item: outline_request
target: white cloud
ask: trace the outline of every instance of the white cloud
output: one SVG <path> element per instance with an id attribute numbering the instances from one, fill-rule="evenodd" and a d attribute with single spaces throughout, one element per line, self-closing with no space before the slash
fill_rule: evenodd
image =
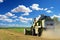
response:
<path id="1" fill-rule="evenodd" d="M 54 15 L 50 17 L 53 19 L 56 15 Z"/>
<path id="2" fill-rule="evenodd" d="M 21 16 L 19 17 L 21 22 L 23 22 L 27 23 L 28 21 L 32 21 L 32 18 L 25 18 Z"/>
<path id="3" fill-rule="evenodd" d="M 9 18 L 5 15 L 0 15 L 0 20 L 3 20 Z"/>
<path id="4" fill-rule="evenodd" d="M 52 20 L 54 17 L 60 18 L 60 15 L 55 15 L 51 16 Z"/>
<path id="5" fill-rule="evenodd" d="M 25 13 L 21 15 L 29 15 L 30 11 L 31 13 L 32 11 L 30 8 L 23 5 L 20 5 L 17 7 L 10 11 L 13 12 L 23 12 Z"/>
<path id="6" fill-rule="evenodd" d="M 21 12 L 28 13 L 33 11 L 31 10 L 30 9 L 30 8 L 23 5 L 19 5 L 19 6 L 15 8 L 10 12 Z"/>
<path id="7" fill-rule="evenodd" d="M 44 9 L 45 11 L 49 9 L 47 8 Z"/>
<path id="8" fill-rule="evenodd" d="M 19 21 L 19 19 L 17 18 L 12 21 L 15 22 Z"/>
<path id="9" fill-rule="evenodd" d="M 17 18 L 13 19 L 7 18 L 8 19 L 4 19 L 3 21 L 10 22 L 16 22 L 20 20 Z"/>
<path id="10" fill-rule="evenodd" d="M 10 13 L 12 12 L 8 12 L 4 15 L 9 16 L 14 16 L 15 14 Z"/>
<path id="11" fill-rule="evenodd" d="M 16 22 L 17 20 L 17 16 L 15 16 L 15 14 L 10 13 L 12 12 L 7 12 L 6 14 L 2 15 L 0 15 L 0 20 L 4 22 Z M 13 19 L 14 17 L 15 19 L 16 20 Z M 10 17 L 11 17 L 11 18 L 10 19 Z"/>
<path id="12" fill-rule="evenodd" d="M 52 11 L 50 10 L 45 11 L 48 13 L 52 13 Z"/>
<path id="13" fill-rule="evenodd" d="M 10 13 L 12 12 L 7 12 L 5 15 L 8 17 L 17 18 L 17 16 L 15 16 L 15 14 Z"/>
<path id="14" fill-rule="evenodd" d="M 17 16 L 13 16 L 12 18 L 17 18 Z"/>
<path id="15" fill-rule="evenodd" d="M 43 8 L 39 8 L 39 4 L 32 4 L 34 5 L 30 6 L 33 10 L 43 10 Z"/>
<path id="16" fill-rule="evenodd" d="M 0 0 L 0 2 L 3 2 L 3 0 Z"/>
<path id="17" fill-rule="evenodd" d="M 4 19 L 4 21 L 9 22 L 13 22 L 13 20 L 11 19 Z"/>
<path id="18" fill-rule="evenodd" d="M 51 7 L 49 8 L 53 8 L 55 7 Z"/>
<path id="19" fill-rule="evenodd" d="M 13 20 L 8 18 L 8 16 L 4 15 L 0 15 L 0 20 L 3 21 L 9 22 L 13 22 Z"/>
<path id="20" fill-rule="evenodd" d="M 26 16 L 30 14 L 29 13 L 26 13 L 22 14 L 22 16 Z"/>
<path id="21" fill-rule="evenodd" d="M 43 10 L 43 8 L 40 8 L 40 10 Z"/>

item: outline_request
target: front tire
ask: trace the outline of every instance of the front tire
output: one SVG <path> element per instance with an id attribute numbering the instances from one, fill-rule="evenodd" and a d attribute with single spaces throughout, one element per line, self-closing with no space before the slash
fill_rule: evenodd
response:
<path id="1" fill-rule="evenodd" d="M 24 29 L 24 34 L 27 35 L 27 31 L 28 30 Z"/>

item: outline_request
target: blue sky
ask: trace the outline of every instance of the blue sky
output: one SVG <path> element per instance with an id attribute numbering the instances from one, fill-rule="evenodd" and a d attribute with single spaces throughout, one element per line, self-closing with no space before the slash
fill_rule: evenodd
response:
<path id="1" fill-rule="evenodd" d="M 0 0 L 0 26 L 12 26 L 10 27 L 15 26 L 20 27 L 21 26 L 25 27 L 26 26 L 27 27 L 32 25 L 33 18 L 35 18 L 39 16 L 40 14 L 44 14 L 48 16 L 49 16 L 53 17 L 51 18 L 56 17 L 60 18 L 60 0 Z M 59 20 L 60 20 L 60 19 L 59 18 Z"/>

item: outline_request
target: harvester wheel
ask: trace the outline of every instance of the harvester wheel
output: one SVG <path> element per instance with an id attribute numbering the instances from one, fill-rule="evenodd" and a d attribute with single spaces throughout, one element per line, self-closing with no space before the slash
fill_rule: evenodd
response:
<path id="1" fill-rule="evenodd" d="M 36 35 L 35 34 L 35 29 L 32 29 L 32 36 Z"/>
<path id="2" fill-rule="evenodd" d="M 36 35 L 41 36 L 42 34 L 43 29 L 41 28 L 38 29 L 38 34 Z"/>
<path id="3" fill-rule="evenodd" d="M 24 29 L 24 34 L 27 35 L 27 31 L 28 30 Z"/>

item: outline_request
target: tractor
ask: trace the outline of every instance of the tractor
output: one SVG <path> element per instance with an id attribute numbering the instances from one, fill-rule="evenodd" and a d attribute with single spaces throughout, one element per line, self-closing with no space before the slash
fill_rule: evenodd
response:
<path id="1" fill-rule="evenodd" d="M 35 17 L 34 20 L 32 27 L 31 25 L 31 28 L 26 29 L 25 27 L 24 32 L 24 34 L 27 35 L 40 36 L 41 36 L 44 29 L 45 31 L 48 27 L 45 25 L 53 26 L 54 25 L 54 23 L 53 19 L 52 19 L 48 16 L 44 15 L 41 15 L 41 16 L 37 21 Z M 55 27 L 51 27 L 53 28 Z"/>

